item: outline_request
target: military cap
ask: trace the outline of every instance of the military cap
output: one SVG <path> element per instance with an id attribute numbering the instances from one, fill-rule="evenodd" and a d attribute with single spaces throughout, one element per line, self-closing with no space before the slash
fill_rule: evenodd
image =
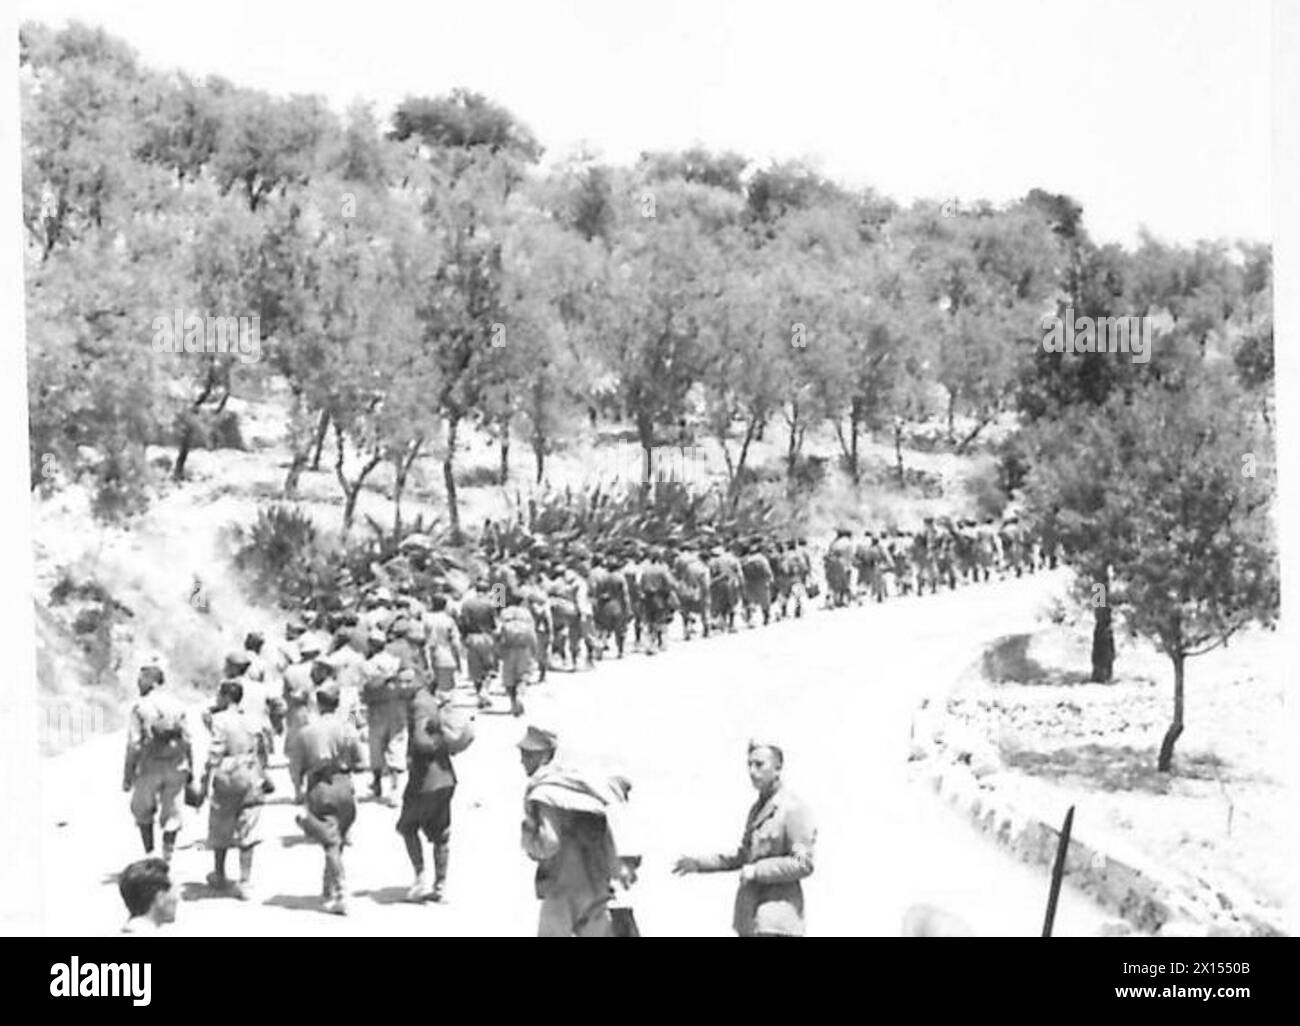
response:
<path id="1" fill-rule="evenodd" d="M 555 733 L 530 725 L 526 730 L 524 737 L 518 742 L 517 747 L 524 751 L 555 751 L 558 741 Z"/>

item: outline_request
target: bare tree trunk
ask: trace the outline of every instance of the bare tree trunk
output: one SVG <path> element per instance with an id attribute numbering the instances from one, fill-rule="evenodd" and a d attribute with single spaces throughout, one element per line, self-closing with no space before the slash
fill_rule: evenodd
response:
<path id="1" fill-rule="evenodd" d="M 1173 752 L 1175 745 L 1183 730 L 1184 724 L 1184 671 L 1185 655 L 1170 656 L 1174 666 L 1175 686 L 1174 718 L 1163 739 L 1158 758 L 1158 771 L 1166 773 L 1171 772 Z"/>
<path id="2" fill-rule="evenodd" d="M 283 494 L 286 499 L 292 499 L 297 497 L 299 483 L 301 474 L 307 463 L 307 458 L 305 454 L 294 452 L 282 489 Z"/>
<path id="3" fill-rule="evenodd" d="M 653 424 L 645 415 L 638 414 L 636 419 L 637 425 L 638 437 L 642 452 L 641 483 L 643 487 L 649 485 L 652 466 L 652 454 L 654 439 Z"/>
<path id="4" fill-rule="evenodd" d="M 1113 677 L 1113 668 L 1115 651 L 1111 609 L 1107 604 L 1094 608 L 1094 626 L 1092 638 L 1091 659 L 1092 666 L 1091 681 L 1098 683 L 1110 683 Z"/>
<path id="5" fill-rule="evenodd" d="M 902 452 L 902 424 L 900 420 L 895 420 L 894 427 L 894 438 L 896 454 L 896 462 L 898 482 L 901 489 L 905 484 L 905 470 Z"/>
<path id="6" fill-rule="evenodd" d="M 727 456 L 730 479 L 729 484 L 733 508 L 738 502 L 743 486 L 743 473 L 746 468 L 748 455 L 752 443 L 761 429 L 761 419 L 752 416 L 748 423 L 743 441 L 733 471 L 730 464 L 730 455 L 724 445 L 724 452 Z"/>
<path id="7" fill-rule="evenodd" d="M 787 450 L 787 479 L 793 476 L 795 464 L 798 456 L 798 441 L 799 408 L 797 402 L 792 402 L 789 420 L 789 432 Z"/>
<path id="8" fill-rule="evenodd" d="M 979 420 L 974 429 L 961 440 L 956 446 L 954 450 L 956 454 L 963 454 L 967 448 L 992 420 L 992 416 L 985 416 Z M 951 439 L 951 428 L 949 438 Z"/>
<path id="9" fill-rule="evenodd" d="M 454 471 L 454 466 L 460 416 L 451 416 L 448 421 L 447 451 L 443 463 L 443 474 L 448 506 L 451 534 L 454 543 L 459 544 L 462 539 Z"/>
<path id="10" fill-rule="evenodd" d="M 510 428 L 511 417 L 507 414 L 501 419 L 499 444 L 500 450 L 499 484 L 503 486 L 508 482 L 509 472 Z"/>
<path id="11" fill-rule="evenodd" d="M 184 479 L 187 460 L 193 444 L 193 427 L 192 418 L 194 411 L 189 411 L 184 421 L 178 447 L 178 452 L 173 466 L 172 479 L 178 482 Z"/>
<path id="12" fill-rule="evenodd" d="M 319 471 L 323 448 L 329 426 L 330 418 L 328 410 L 322 410 L 315 437 L 314 450 L 311 466 L 312 471 Z"/>
<path id="13" fill-rule="evenodd" d="M 535 460 L 536 470 L 536 484 L 541 485 L 544 479 L 545 457 L 545 440 L 538 436 L 534 435 L 532 448 Z"/>
<path id="14" fill-rule="evenodd" d="M 860 481 L 859 449 L 859 439 L 862 413 L 860 401 L 854 400 L 850 415 L 850 455 L 849 455 L 851 475 L 855 484 Z"/>
<path id="15" fill-rule="evenodd" d="M 423 438 L 417 438 L 408 443 L 407 447 L 399 452 L 395 461 L 394 494 L 393 498 L 395 510 L 394 521 L 394 538 L 400 538 L 402 522 L 401 509 L 401 503 L 409 473 L 422 448 Z"/>
<path id="16" fill-rule="evenodd" d="M 382 460 L 382 453 L 375 451 L 363 466 L 354 482 L 349 482 L 344 471 L 345 448 L 343 434 L 336 423 L 335 428 L 337 447 L 336 476 L 344 493 L 345 501 L 343 516 L 343 531 L 345 535 L 349 532 L 354 521 L 355 510 L 359 495 L 366 478 Z"/>
<path id="17" fill-rule="evenodd" d="M 949 443 L 953 443 L 955 430 L 954 426 L 955 406 L 956 393 L 950 390 L 948 394 L 947 415 L 947 439 Z"/>

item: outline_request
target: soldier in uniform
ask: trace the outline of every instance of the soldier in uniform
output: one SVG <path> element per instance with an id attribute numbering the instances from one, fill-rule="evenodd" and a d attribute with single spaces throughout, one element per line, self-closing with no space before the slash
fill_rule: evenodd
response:
<path id="1" fill-rule="evenodd" d="M 684 547 L 674 562 L 672 570 L 679 587 L 683 638 L 689 640 L 693 633 L 694 618 L 698 616 L 701 622 L 703 636 L 707 638 L 710 633 L 711 609 L 711 577 L 709 569 L 696 553 Z"/>
<path id="2" fill-rule="evenodd" d="M 636 856 L 621 848 L 614 822 L 626 801 L 631 785 L 623 778 L 592 778 L 554 764 L 556 738 L 553 733 L 530 726 L 518 746 L 527 778 L 520 843 L 527 856 L 539 864 L 535 878 L 536 893 L 541 902 L 538 937 L 607 937 L 613 935 L 609 906 L 616 882 L 626 889 L 635 881 Z"/>
<path id="3" fill-rule="evenodd" d="M 831 544 L 823 561 L 829 601 L 832 607 L 841 608 L 849 604 L 852 594 L 851 567 L 853 552 L 853 545 L 850 531 L 845 528 L 838 528 L 836 534 L 836 538 Z"/>
<path id="4" fill-rule="evenodd" d="M 459 629 L 454 618 L 446 611 L 447 601 L 444 595 L 433 595 L 430 600 L 431 610 L 428 618 L 427 633 L 427 650 L 436 687 L 447 690 L 454 689 L 456 681 L 456 673 L 461 669 L 463 646 Z"/>
<path id="5" fill-rule="evenodd" d="M 665 642 L 665 631 L 679 605 L 678 584 L 667 565 L 665 551 L 656 547 L 651 553 L 649 560 L 643 567 L 640 577 L 640 589 L 649 636 L 647 640 L 647 652 L 651 654 L 663 650 Z"/>
<path id="6" fill-rule="evenodd" d="M 414 680 L 413 670 L 403 671 L 398 657 L 386 651 L 379 651 L 368 659 L 365 669 L 366 677 L 363 690 L 368 733 L 369 763 L 372 774 L 371 794 L 374 798 L 384 800 L 383 780 L 387 777 L 392 781 L 391 795 L 398 793 L 400 777 L 405 766 L 406 728 L 407 724 L 406 705 L 407 695 L 399 675 L 406 672 L 410 682 Z M 396 804 L 395 798 L 389 798 L 389 804 Z"/>
<path id="7" fill-rule="evenodd" d="M 128 736 L 123 776 L 123 791 L 131 793 L 130 807 L 141 837 L 146 854 L 152 854 L 155 844 L 155 818 L 160 819 L 163 836 L 163 858 L 170 862 L 181 823 L 179 801 L 193 768 L 192 744 L 184 707 L 176 697 L 164 689 L 164 673 L 156 663 L 148 663 L 140 668 L 137 683 L 140 698 L 132 705 L 128 718 Z"/>
<path id="8" fill-rule="evenodd" d="M 313 669 L 326 644 L 325 637 L 313 631 L 304 634 L 297 643 L 302 660 L 287 668 L 283 675 L 283 691 L 286 757 L 295 749 L 294 737 L 309 722 L 313 715 L 312 703 L 314 692 L 319 680 Z M 291 761 L 289 771 L 291 780 L 300 777 Z M 302 792 L 295 792 L 295 803 L 303 800 Z"/>
<path id="9" fill-rule="evenodd" d="M 789 559 L 786 545 L 778 540 L 772 539 L 767 542 L 764 553 L 768 559 L 773 574 L 772 593 L 776 616 L 780 619 L 786 619 L 789 614 L 789 607 L 793 592 L 794 578 L 793 567 Z"/>
<path id="10" fill-rule="evenodd" d="M 481 706 L 487 704 L 485 690 L 489 675 L 496 668 L 496 656 L 493 640 L 497 625 L 498 607 L 492 598 L 489 583 L 486 578 L 480 578 L 475 582 L 473 592 L 467 596 L 462 604 L 460 616 L 460 627 L 466 650 L 467 670 Z"/>
<path id="11" fill-rule="evenodd" d="M 629 602 L 629 614 L 633 625 L 634 643 L 639 646 L 642 642 L 645 616 L 643 598 L 641 593 L 640 582 L 643 569 L 643 557 L 639 546 L 634 543 L 623 561 L 621 570 L 627 586 Z"/>
<path id="12" fill-rule="evenodd" d="M 524 710 L 518 696 L 520 685 L 525 682 L 538 653 L 538 646 L 533 616 L 524 605 L 523 596 L 516 592 L 509 596 L 507 606 L 500 616 L 497 644 L 501 656 L 502 682 L 511 703 L 512 716 L 521 716 Z"/>
<path id="13" fill-rule="evenodd" d="M 531 571 L 522 578 L 521 593 L 525 603 L 532 616 L 537 643 L 538 682 L 545 681 L 550 659 L 553 631 L 549 598 L 538 582 L 536 572 Z"/>
<path id="14" fill-rule="evenodd" d="M 750 741 L 748 753 L 749 777 L 759 796 L 749 812 L 740 844 L 735 850 L 700 857 L 682 856 L 674 865 L 674 874 L 739 870 L 739 885 L 734 907 L 733 928 L 739 936 L 803 936 L 805 928 L 803 895 L 800 881 L 812 874 L 816 831 L 809 808 L 782 786 L 783 751 L 771 742 Z"/>
<path id="15" fill-rule="evenodd" d="M 251 876 L 255 847 L 261 841 L 260 814 L 264 796 L 265 737 L 261 725 L 240 708 L 244 688 L 238 680 L 228 680 L 219 685 L 218 708 L 212 719 L 212 739 L 207 761 L 204 790 L 210 797 L 208 845 L 214 856 L 214 870 L 208 877 L 209 885 L 220 892 L 232 887 L 225 870 L 227 853 L 231 847 L 239 850 L 239 880 L 232 890 L 240 900 L 252 900 Z"/>
<path id="16" fill-rule="evenodd" d="M 442 719 L 450 699 L 449 692 L 423 686 L 414 694 L 408 706 L 408 759 L 409 775 L 396 828 L 403 840 L 416 878 L 407 895 L 409 901 L 420 902 L 430 897 L 435 902 L 443 901 L 448 869 L 451 823 L 451 805 L 457 779 L 442 731 Z M 431 888 L 427 878 L 421 831 L 432 846 L 435 877 Z"/>
<path id="17" fill-rule="evenodd" d="M 853 561 L 856 574 L 856 597 L 860 598 L 873 596 L 875 580 L 878 574 L 877 552 L 874 546 L 874 535 L 869 531 L 864 531 L 863 538 L 854 548 Z"/>
<path id="18" fill-rule="evenodd" d="M 336 914 L 346 914 L 345 876 L 342 849 L 348 842 L 348 834 L 356 816 L 356 806 L 351 774 L 366 767 L 364 753 L 355 727 L 338 713 L 340 697 L 338 685 L 329 682 L 316 691 L 316 702 L 320 715 L 297 734 L 295 763 L 301 776 L 293 781 L 296 788 L 305 791 L 305 810 L 297 819 L 298 825 L 325 850 L 322 890 L 326 910 Z"/>
<path id="19" fill-rule="evenodd" d="M 570 622 L 569 648 L 573 665 L 576 669 L 580 649 L 585 651 L 585 661 L 588 668 L 594 667 L 595 642 L 593 637 L 594 625 L 594 610 L 592 605 L 586 573 L 582 572 L 582 565 L 576 558 L 564 572 L 564 593 L 573 604 L 577 616 Z"/>
<path id="20" fill-rule="evenodd" d="M 711 610 L 718 618 L 720 625 L 730 632 L 735 631 L 735 612 L 741 595 L 742 581 L 739 563 L 720 545 L 715 545 L 711 552 L 710 571 Z"/>
<path id="21" fill-rule="evenodd" d="M 610 554 L 605 557 L 603 572 L 597 577 L 594 572 L 592 590 L 595 607 L 595 620 L 597 628 L 602 634 L 613 638 L 619 658 L 623 658 L 631 603 L 626 579 L 621 570 L 620 562 L 616 556 Z"/>
<path id="22" fill-rule="evenodd" d="M 761 610 L 764 626 L 770 623 L 771 593 L 773 574 L 771 566 L 766 556 L 762 552 L 758 539 L 752 539 L 747 546 L 745 555 L 741 561 L 743 584 L 744 612 L 746 625 L 751 625 L 752 613 L 755 607 Z"/>

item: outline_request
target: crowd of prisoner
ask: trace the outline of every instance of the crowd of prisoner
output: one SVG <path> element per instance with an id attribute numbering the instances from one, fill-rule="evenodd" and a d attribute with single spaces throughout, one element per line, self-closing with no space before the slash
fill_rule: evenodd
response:
<path id="1" fill-rule="evenodd" d="M 254 632 L 226 656 L 214 706 L 202 712 L 207 756 L 198 764 L 185 705 L 163 685 L 165 672 L 155 661 L 140 668 L 139 699 L 131 710 L 123 784 L 147 854 L 155 852 L 155 823 L 162 827 L 162 865 L 170 863 L 181 824 L 179 803 L 209 808 L 207 846 L 214 856 L 209 888 L 247 900 L 254 896 L 253 863 L 276 749 L 284 753 L 300 828 L 323 849 L 322 908 L 340 915 L 348 910 L 343 854 L 357 813 L 352 774 L 368 771 L 370 797 L 400 809 L 396 823 L 415 875 L 408 900 L 442 902 L 446 895 L 455 771 L 451 759 L 473 740 L 473 724 L 451 701 L 459 677 L 467 677 L 479 708 L 491 708 L 497 683 L 514 716 L 524 713 L 521 689 L 555 669 L 577 670 L 632 645 L 651 655 L 663 649 L 670 625 L 679 620 L 683 639 L 799 615 L 821 595 L 829 608 L 939 590 L 1056 565 L 1056 552 L 1008 518 L 1000 524 L 927 520 L 918 532 L 868 531 L 857 538 L 843 528 L 816 561 L 805 539 L 709 538 L 675 546 L 620 539 L 598 546 L 533 539 L 519 551 L 504 553 L 489 536 L 483 552 L 486 569 L 460 597 L 446 579 L 428 573 L 428 552 L 412 545 L 383 567 L 382 578 L 357 586 L 344 574 L 331 600 L 290 619 L 278 644 Z M 631 783 L 594 780 L 554 761 L 557 738 L 532 725 L 518 744 L 528 783 L 521 846 L 537 863 L 543 935 L 608 935 L 617 922 L 612 883 L 634 881 L 636 859 L 616 844 L 611 825 Z M 752 811 L 781 836 L 747 830 L 739 853 L 679 860 L 676 870 L 739 869 L 743 886 L 784 912 L 779 933 L 801 933 L 802 919 L 788 910 L 799 876 L 811 872 L 812 826 L 805 807 L 780 789 L 781 746 L 771 741 L 751 745 L 750 772 L 761 799 Z M 783 859 L 780 879 L 763 877 L 759 860 Z M 230 849 L 238 852 L 238 876 L 227 875 Z M 736 925 L 739 932 L 760 932 L 757 919 Z M 431 846 L 432 878 L 425 857 L 425 841 Z"/>

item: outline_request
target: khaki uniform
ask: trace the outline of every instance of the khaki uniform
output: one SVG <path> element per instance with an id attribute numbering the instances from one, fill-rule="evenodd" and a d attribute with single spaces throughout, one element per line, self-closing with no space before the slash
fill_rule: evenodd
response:
<path id="1" fill-rule="evenodd" d="M 298 821 L 306 834 L 326 849 L 322 891 L 326 898 L 342 894 L 344 883 L 342 848 L 348 841 L 348 833 L 356 817 L 356 803 L 350 772 L 365 767 L 364 756 L 358 735 L 352 724 L 335 713 L 325 713 L 305 727 L 295 738 L 296 760 L 302 775 L 294 781 L 295 787 L 306 788 L 305 811 Z"/>
<path id="2" fill-rule="evenodd" d="M 212 740 L 207 762 L 210 792 L 208 847 L 212 849 L 247 848 L 260 842 L 260 814 L 263 797 L 262 792 L 265 738 L 260 725 L 241 708 L 233 707 L 215 713 L 212 719 Z"/>
<path id="3" fill-rule="evenodd" d="M 289 759 L 289 768 L 291 780 L 297 776 L 291 752 L 296 749 L 295 738 L 314 716 L 314 683 L 311 678 L 311 663 L 298 663 L 286 669 L 283 675 L 283 698 L 285 705 L 285 752 Z"/>
<path id="4" fill-rule="evenodd" d="M 741 936 L 803 936 L 805 929 L 803 892 L 799 881 L 812 874 L 816 831 L 809 809 L 783 787 L 778 787 L 769 797 L 758 799 L 749 812 L 741 842 L 735 851 L 696 859 L 701 872 L 737 870 L 752 865 L 753 880 L 739 884 L 734 906 L 733 929 Z"/>
<path id="5" fill-rule="evenodd" d="M 174 833 L 181 828 L 180 802 L 192 763 L 192 746 L 184 708 L 179 699 L 168 692 L 156 688 L 132 704 L 128 719 L 128 738 L 124 770 L 124 782 L 132 786 L 130 808 L 137 824 L 142 827 L 151 825 L 157 815 L 164 833 Z M 179 736 L 170 739 L 156 737 L 152 726 L 160 720 L 179 722 Z"/>
<path id="6" fill-rule="evenodd" d="M 612 882 L 620 873 L 622 858 L 631 853 L 619 847 L 627 843 L 624 814 L 627 792 L 625 784 L 588 777 L 551 764 L 538 770 L 529 781 L 525 795 L 525 815 L 520 832 L 523 851 L 538 864 L 535 880 L 536 894 L 541 900 L 538 936 L 611 936 L 610 901 L 614 894 Z M 610 816 L 621 820 L 617 832 Z"/>
<path id="7" fill-rule="evenodd" d="M 502 683 L 507 693 L 512 699 L 516 697 L 519 685 L 527 679 L 537 654 L 537 639 L 532 614 L 522 606 L 509 606 L 503 611 L 500 619 L 498 645 L 501 661 Z"/>

